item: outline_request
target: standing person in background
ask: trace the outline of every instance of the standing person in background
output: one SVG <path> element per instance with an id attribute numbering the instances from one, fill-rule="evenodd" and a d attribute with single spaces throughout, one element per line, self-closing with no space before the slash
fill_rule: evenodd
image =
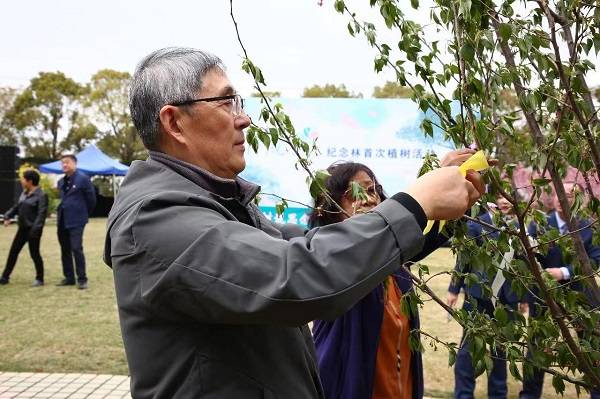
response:
<path id="1" fill-rule="evenodd" d="M 420 399 L 424 393 L 422 357 L 420 352 L 411 350 L 409 343 L 411 330 L 419 329 L 419 314 L 405 314 L 401 305 L 402 297 L 413 289 L 411 276 L 398 262 L 396 270 L 384 281 L 346 312 L 334 320 L 315 320 L 313 330 L 318 364 L 325 398 L 364 399 L 383 399 L 387 398 Z M 330 175 L 324 185 L 333 200 L 343 208 L 346 214 L 339 211 L 335 204 L 322 195 L 317 198 L 314 211 L 309 218 L 309 228 L 318 228 L 336 223 L 370 211 L 384 201 L 386 197 L 373 172 L 363 164 L 350 162 L 332 164 L 328 169 Z M 402 260 L 414 262 L 423 258 L 447 241 L 447 236 L 438 233 L 437 223 L 425 237 L 423 249 L 416 255 Z M 459 165 L 475 152 L 467 149 L 450 152 L 441 162 L 442 166 Z M 360 185 L 365 192 L 356 199 L 353 195 L 355 184 Z"/>
<path id="2" fill-rule="evenodd" d="M 96 198 L 93 186 L 89 177 L 83 173 L 77 170 L 77 158 L 73 155 L 64 155 L 61 159 L 62 169 L 65 175 L 58 183 L 58 187 L 61 200 L 57 213 L 58 225 L 57 232 L 61 250 L 61 256 L 64 279 L 57 286 L 68 286 L 75 285 L 75 275 L 73 265 L 73 257 L 75 260 L 75 270 L 77 277 L 77 284 L 79 289 L 87 289 L 87 283 L 86 266 L 82 243 L 84 227 L 88 222 L 88 218 L 96 205 Z"/>
<path id="3" fill-rule="evenodd" d="M 490 275 L 475 264 L 465 261 L 466 256 L 458 255 L 455 270 L 461 273 L 476 273 L 480 280 L 477 284 L 466 285 L 463 277 L 459 278 L 453 278 L 448 288 L 447 305 L 455 308 L 461 288 L 465 293 L 465 300 L 462 307 L 468 312 L 477 312 L 485 314 L 493 319 L 495 307 L 491 298 L 485 295 L 483 285 L 491 285 L 497 276 Z M 460 349 L 457 354 L 454 370 L 455 380 L 454 399 L 473 399 L 476 383 L 475 373 L 470 352 L 471 340 L 463 333 Z M 503 399 L 507 397 L 507 366 L 504 352 L 497 351 L 493 357 L 493 367 L 488 376 L 488 398 Z M 485 237 L 491 240 L 497 240 L 499 232 L 489 230 L 480 224 L 472 221 L 467 221 L 467 237 L 475 239 L 478 246 L 483 246 Z M 511 280 L 505 280 L 496 293 L 491 293 L 497 298 L 499 303 L 506 306 L 513 312 L 517 310 L 519 299 L 511 289 Z M 497 207 L 506 223 L 511 224 L 515 223 L 512 206 L 508 200 L 501 196 L 496 199 Z M 487 211 L 479 216 L 480 220 L 491 225 L 495 225 L 493 211 Z M 502 273 L 502 270 L 498 269 L 495 274 Z"/>
<path id="4" fill-rule="evenodd" d="M 553 244 L 548 247 L 547 253 L 541 256 L 540 263 L 543 269 L 566 290 L 573 290 L 586 292 L 581 282 L 577 281 L 580 277 L 572 265 L 566 262 L 561 249 L 558 245 Z M 573 216 L 587 254 L 593 266 L 597 268 L 600 263 L 600 246 L 593 245 L 593 233 L 590 220 L 580 219 Z M 518 396 L 522 399 L 539 399 L 542 395 L 544 377 L 545 373 L 534 366 L 533 373 L 523 373 L 523 387 Z M 557 229 L 561 235 L 567 234 L 569 230 L 566 218 L 555 191 L 553 194 L 554 209 L 547 214 L 547 229 Z M 584 192 L 583 187 L 574 182 L 564 182 L 563 185 L 569 205 L 573 205 L 575 201 L 576 192 Z M 537 299 L 530 295 L 529 310 L 529 318 L 537 318 L 548 308 Z M 529 228 L 529 234 L 536 239 L 544 232 L 542 227 L 532 224 Z M 590 395 L 591 399 L 600 399 L 600 391 L 592 390 Z M 588 299 L 590 307 L 595 308 L 599 305 L 594 303 L 591 296 L 586 295 Z M 531 349 L 540 350 L 534 337 Z M 533 357 L 530 350 L 527 357 Z M 577 334 L 581 336 L 582 332 L 578 330 Z"/>
<path id="5" fill-rule="evenodd" d="M 39 250 L 41 237 L 47 214 L 48 204 L 48 197 L 39 187 L 40 176 L 37 171 L 30 169 L 24 172 L 20 180 L 23 191 L 17 204 L 7 211 L 4 215 L 4 225 L 8 226 L 12 217 L 18 214 L 18 229 L 11 246 L 4 270 L 0 279 L 0 284 L 4 285 L 9 283 L 10 275 L 16 264 L 18 256 L 26 242 L 28 245 L 30 254 L 35 266 L 36 274 L 32 287 L 39 287 L 44 285 L 44 270 L 43 261 Z"/>

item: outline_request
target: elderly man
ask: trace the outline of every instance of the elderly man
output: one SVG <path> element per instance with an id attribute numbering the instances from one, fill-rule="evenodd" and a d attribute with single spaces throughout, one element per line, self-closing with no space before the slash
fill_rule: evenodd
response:
<path id="1" fill-rule="evenodd" d="M 441 168 L 418 179 L 405 194 L 400 192 L 368 213 L 285 240 L 281 231 L 264 217 L 252 202 L 260 188 L 236 176 L 245 168 L 243 129 L 251 124 L 243 109 L 243 102 L 228 79 L 221 61 L 211 54 L 194 49 L 170 48 L 151 53 L 137 66 L 129 98 L 132 118 L 150 155 L 146 161 L 133 163 L 122 185 L 109 218 L 104 260 L 113 267 L 121 326 L 131 377 L 132 393 L 135 398 L 323 398 L 311 335 L 305 323 L 311 320 L 337 317 L 423 248 L 423 230 L 427 219 L 456 219 L 480 196 L 484 189 L 477 173 L 471 172 L 463 179 L 457 167 Z"/>

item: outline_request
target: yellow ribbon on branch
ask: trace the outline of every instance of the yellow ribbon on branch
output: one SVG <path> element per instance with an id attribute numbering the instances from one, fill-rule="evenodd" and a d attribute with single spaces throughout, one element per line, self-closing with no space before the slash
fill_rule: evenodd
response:
<path id="1" fill-rule="evenodd" d="M 480 172 L 489 168 L 490 167 L 484 152 L 480 150 L 467 159 L 459 168 L 462 175 L 466 177 L 467 171 L 470 170 L 474 170 Z M 436 221 L 433 220 L 429 220 L 422 234 L 427 234 L 431 229 Z M 446 220 L 440 220 L 439 227 L 439 232 L 441 232 L 446 223 Z"/>

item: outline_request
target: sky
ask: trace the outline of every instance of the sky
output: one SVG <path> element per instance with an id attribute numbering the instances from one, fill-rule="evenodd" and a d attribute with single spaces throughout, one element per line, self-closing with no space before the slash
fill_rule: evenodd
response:
<path id="1" fill-rule="evenodd" d="M 153 0 L 21 0 L 4 2 L 0 25 L 0 86 L 23 87 L 40 71 L 61 71 L 82 84 L 100 69 L 109 68 L 132 73 L 138 61 L 153 50 L 169 46 L 182 46 L 199 48 L 217 54 L 228 67 L 229 77 L 242 95 L 248 96 L 253 90 L 251 78 L 241 70 L 242 53 L 229 12 L 229 0 L 172 0 L 168 2 Z M 333 11 L 334 0 L 234 0 L 234 10 L 242 38 L 250 57 L 263 71 L 269 90 L 280 91 L 284 97 L 299 97 L 305 87 L 324 83 L 345 84 L 350 90 L 370 97 L 373 87 L 395 79 L 391 70 L 377 75 L 373 69 L 374 52 L 363 37 L 352 38 L 346 28 L 348 18 Z M 369 8 L 367 0 L 346 0 L 361 19 L 376 21 L 376 11 Z M 409 0 L 400 0 L 407 4 L 401 9 L 412 19 L 423 23 L 428 14 L 426 6 L 417 11 L 411 9 Z M 594 72 L 587 77 L 591 87 L 600 84 L 600 73 Z M 446 32 L 434 33 L 431 40 L 445 37 Z M 378 34 L 385 38 L 386 29 L 379 29 Z M 422 7 L 429 0 L 421 0 Z"/>
<path id="2" fill-rule="evenodd" d="M 227 65 L 229 76 L 242 94 L 248 95 L 252 90 L 251 80 L 241 69 L 242 53 L 230 15 L 228 0 L 174 0 L 169 2 L 150 0 L 107 0 L 101 1 L 61 0 L 22 0 L 4 3 L 0 28 L 0 86 L 23 87 L 40 71 L 61 71 L 79 82 L 87 82 L 94 73 L 104 68 L 133 72 L 138 61 L 153 50 L 169 46 L 194 47 L 209 51 L 219 56 Z M 317 0 L 234 0 L 234 10 L 242 38 L 251 59 L 263 70 L 269 89 L 281 91 L 284 96 L 300 96 L 304 87 L 327 83 L 344 84 L 352 90 L 370 96 L 373 87 L 393 78 L 392 74 L 377 75 L 373 70 L 373 51 L 363 38 L 352 38 L 347 31 L 347 18 L 333 11 L 333 0 L 324 0 L 320 7 Z M 357 9 L 364 15 L 372 14 L 367 1 L 357 1 Z"/>

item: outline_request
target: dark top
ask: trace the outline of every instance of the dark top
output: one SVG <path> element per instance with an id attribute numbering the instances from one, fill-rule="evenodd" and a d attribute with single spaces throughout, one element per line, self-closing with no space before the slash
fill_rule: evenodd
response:
<path id="1" fill-rule="evenodd" d="M 467 286 L 463 277 L 452 277 L 448 291 L 457 295 L 463 287 L 467 296 L 481 300 L 490 300 L 484 296 L 482 285 L 491 285 L 495 277 L 495 274 L 490 275 L 478 265 L 470 262 L 465 262 L 463 257 L 459 254 L 456 261 L 455 271 L 462 273 L 473 273 L 477 275 L 479 279 L 479 283 L 474 283 Z M 492 240 L 497 239 L 499 235 L 498 231 L 493 231 L 476 222 L 467 221 L 467 236 L 476 240 L 477 245 L 481 246 L 484 241 L 483 235 Z M 519 302 L 519 298 L 511 288 L 511 279 L 506 279 L 499 291 L 497 295 L 500 303 L 507 304 L 515 304 Z M 488 211 L 480 216 L 481 221 L 494 225 L 493 219 Z"/>
<path id="2" fill-rule="evenodd" d="M 57 213 L 57 221 L 59 226 L 67 229 L 71 228 L 82 227 L 88 222 L 88 218 L 96 204 L 96 198 L 94 188 L 89 177 L 83 173 L 76 170 L 71 176 L 65 176 L 58 181 L 58 188 L 61 200 Z"/>
<path id="3" fill-rule="evenodd" d="M 28 193 L 23 192 L 20 197 L 18 203 L 8 210 L 4 215 L 4 219 L 9 219 L 18 214 L 18 224 L 20 228 L 30 229 L 32 233 L 41 233 L 44 226 L 48 208 L 48 198 L 46 194 L 41 188 L 38 187 Z"/>
<path id="4" fill-rule="evenodd" d="M 137 398 L 323 398 L 313 343 L 306 323 L 317 318 L 333 319 L 345 312 L 397 269 L 399 263 L 412 258 L 422 250 L 425 238 L 415 216 L 396 200 L 386 200 L 370 212 L 336 224 L 310 230 L 305 236 L 300 228 L 295 238 L 291 229 L 284 234 L 259 211 L 252 201 L 259 187 L 241 179 L 222 179 L 162 154 L 152 154 L 148 161 L 133 163 L 121 187 L 109 217 L 104 259 L 113 269 L 120 322 L 131 377 L 132 395 Z"/>
<path id="5" fill-rule="evenodd" d="M 580 281 L 569 281 L 577 278 L 578 274 L 571 264 L 566 262 L 561 249 L 558 245 L 551 244 L 546 255 L 537 256 L 541 264 L 544 269 L 566 267 L 569 271 L 570 276 L 570 280 L 558 282 L 561 284 L 566 284 L 569 288 L 580 291 L 581 289 L 585 292 Z M 581 219 L 576 221 L 577 229 L 581 229 L 579 233 L 584 245 L 586 251 L 590 259 L 592 266 L 597 268 L 600 263 L 600 246 L 593 245 L 593 232 L 589 220 Z M 551 229 L 558 229 L 558 223 L 555 210 L 547 215 L 547 227 Z M 539 234 L 545 233 L 541 231 L 536 224 L 529 225 L 529 233 L 532 237 L 537 239 Z M 592 302 L 592 306 L 598 306 L 600 304 L 596 305 Z M 590 300 L 593 298 L 589 295 L 587 295 Z"/>
<path id="6" fill-rule="evenodd" d="M 377 355 L 384 314 L 384 284 L 382 283 L 340 317 L 332 321 L 315 320 L 313 330 L 320 373 L 326 398 L 367 399 L 372 398 Z M 425 238 L 423 249 L 410 260 L 416 262 L 424 258 L 445 243 L 453 232 L 450 230 L 439 233 L 437 221 Z M 412 398 L 420 399 L 424 396 L 423 365 L 421 351 L 411 352 L 410 365 L 412 384 Z M 413 290 L 413 283 L 409 273 L 398 264 L 398 269 L 393 276 L 400 291 L 405 294 Z M 415 214 L 422 215 L 418 218 L 421 228 L 426 227 L 426 218 L 419 204 L 405 193 L 403 196 L 396 195 L 391 198 L 401 201 L 406 208 L 410 209 L 416 205 Z M 420 326 L 419 313 L 408 314 L 410 330 L 418 330 Z"/>

